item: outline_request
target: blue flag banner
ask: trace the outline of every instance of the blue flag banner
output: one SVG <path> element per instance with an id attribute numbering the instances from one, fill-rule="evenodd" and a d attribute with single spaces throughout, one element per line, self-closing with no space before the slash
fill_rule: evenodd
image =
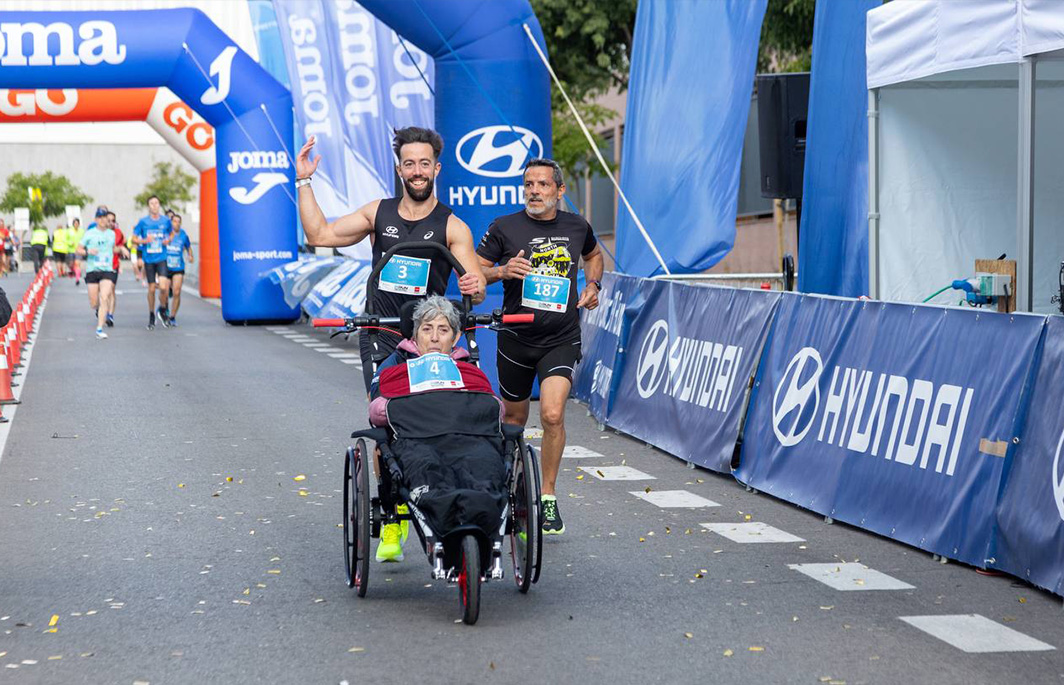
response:
<path id="1" fill-rule="evenodd" d="M 588 404 L 591 413 L 603 424 L 607 421 L 607 412 L 619 343 L 624 325 L 635 308 L 629 304 L 638 290 L 640 279 L 608 272 L 603 275 L 598 309 L 581 312 L 581 344 L 582 358 L 574 376 L 572 393 L 574 397 Z"/>
<path id="2" fill-rule="evenodd" d="M 1019 446 L 1012 455 L 1006 482 L 997 510 L 998 532 L 988 561 L 994 566 L 1060 595 L 1064 594 L 1064 402 L 1060 401 L 1064 393 L 1064 317 L 1052 316 L 1046 322 L 1043 354 L 1031 395 L 1030 406 Z"/>
<path id="3" fill-rule="evenodd" d="M 343 132 L 346 143 L 346 163 L 349 171 L 347 195 L 352 210 L 377 198 L 393 196 L 396 159 L 392 150 L 393 129 L 411 125 L 432 128 L 434 118 L 431 86 L 434 81 L 434 62 L 422 51 L 408 42 L 402 43 L 393 31 L 355 1 L 326 0 L 325 7 L 331 47 L 329 55 L 334 73 L 341 74 L 343 87 L 338 90 L 338 104 L 344 123 Z"/>
<path id="4" fill-rule="evenodd" d="M 642 2 L 638 4 L 622 155 L 620 184 L 672 273 L 691 273 L 706 270 L 725 256 L 734 244 L 742 147 L 747 124 L 761 28 L 767 0 L 671 0 L 667 2 Z M 629 214 L 621 211 L 617 229 L 617 258 L 632 275 L 647 276 L 664 273 Z"/>
<path id="5" fill-rule="evenodd" d="M 780 293 L 689 285 L 665 281 L 642 280 L 630 301 L 632 310 L 619 346 L 622 350 L 613 366 L 615 375 L 608 410 L 610 425 L 681 458 L 718 472 L 729 473 L 749 380 L 753 375 Z"/>
<path id="6" fill-rule="evenodd" d="M 867 11 L 881 4 L 881 0 L 821 0 L 815 8 L 813 52 L 809 99 L 807 150 L 804 174 L 804 207 L 801 219 L 798 275 L 800 291 L 835 295 L 858 296 L 868 293 L 868 95 L 866 82 L 865 37 Z"/>
<path id="7" fill-rule="evenodd" d="M 746 424 L 740 466 L 735 475 L 741 482 L 811 510 L 950 558 L 982 566 L 988 556 L 999 489 L 1026 401 L 1025 388 L 1033 371 L 1044 319 L 1040 317 L 788 294 L 782 298 L 758 374 Z"/>
<path id="8" fill-rule="evenodd" d="M 350 212 L 347 194 L 347 180 L 345 164 L 345 124 L 338 102 L 344 79 L 329 57 L 332 51 L 324 6 L 333 4 L 322 0 L 274 0 L 277 22 L 288 68 L 297 127 L 297 142 L 300 147 L 312 136 L 316 138 L 315 154 L 320 154 L 321 160 L 315 175 L 315 196 L 326 218 L 334 218 Z"/>
<path id="9" fill-rule="evenodd" d="M 298 306 L 316 284 L 334 269 L 346 261 L 343 257 L 308 257 L 287 263 L 266 272 L 271 281 L 280 285 L 284 295 L 285 302 L 292 307 Z"/>
<path id="10" fill-rule="evenodd" d="M 311 318 L 345 318 L 359 316 L 364 311 L 367 281 L 372 268 L 369 260 L 346 259 L 344 264 L 334 270 L 318 283 L 314 287 L 303 301 L 303 309 Z"/>

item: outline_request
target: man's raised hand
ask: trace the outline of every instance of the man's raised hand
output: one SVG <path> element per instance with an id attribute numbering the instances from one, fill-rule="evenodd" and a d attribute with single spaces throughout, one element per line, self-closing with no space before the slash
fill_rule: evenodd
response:
<path id="1" fill-rule="evenodd" d="M 296 158 L 296 178 L 306 178 L 312 175 L 316 170 L 321 159 L 320 155 L 311 160 L 310 153 L 316 142 L 316 138 L 312 135 L 301 149 Z"/>

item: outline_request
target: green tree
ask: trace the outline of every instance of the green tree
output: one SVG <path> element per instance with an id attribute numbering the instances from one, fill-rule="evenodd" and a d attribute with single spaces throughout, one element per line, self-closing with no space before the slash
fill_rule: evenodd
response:
<path id="1" fill-rule="evenodd" d="M 597 127 L 617 115 L 613 110 L 594 103 L 594 99 L 612 87 L 622 92 L 627 88 L 637 0 L 530 0 L 543 32 L 551 64 L 600 148 L 604 147 L 605 141 L 593 131 Z M 603 175 L 599 164 L 563 98 L 559 94 L 552 98 L 553 154 L 569 178 L 576 178 L 579 169 L 588 169 L 592 175 Z"/>
<path id="2" fill-rule="evenodd" d="M 193 198 L 191 190 L 196 181 L 195 177 L 182 169 L 178 164 L 169 162 L 156 162 L 154 166 L 153 177 L 144 188 L 134 199 L 138 206 L 145 206 L 152 195 L 157 196 L 164 208 L 170 208 L 179 202 L 190 202 Z"/>
<path id="3" fill-rule="evenodd" d="M 49 171 L 42 174 L 24 174 L 18 171 L 8 177 L 6 190 L 0 201 L 0 210 L 9 212 L 18 207 L 28 207 L 30 211 L 30 221 L 33 226 L 41 226 L 47 218 L 65 214 L 65 206 L 70 205 L 84 206 L 93 199 L 78 188 L 66 177 Z M 40 198 L 31 202 L 29 188 L 36 188 L 40 190 Z"/>
<path id="4" fill-rule="evenodd" d="M 762 26 L 757 67 L 758 73 L 777 73 L 809 71 L 811 67 L 811 54 L 815 0 L 769 0 Z"/>

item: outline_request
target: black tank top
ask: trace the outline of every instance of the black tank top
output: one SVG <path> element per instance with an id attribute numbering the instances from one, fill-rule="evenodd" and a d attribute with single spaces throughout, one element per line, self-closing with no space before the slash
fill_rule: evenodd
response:
<path id="1" fill-rule="evenodd" d="M 398 211 L 399 197 L 380 200 L 374 222 L 374 239 L 372 253 L 373 266 L 377 265 L 384 253 L 396 245 L 413 242 L 435 242 L 447 248 L 447 224 L 452 211 L 440 201 L 428 216 L 421 220 L 411 221 L 402 218 Z M 401 252 L 402 255 L 432 260 L 426 292 L 430 295 L 445 295 L 452 266 L 441 254 L 433 250 L 421 249 Z M 418 296 L 387 292 L 378 290 L 374 302 L 375 313 L 384 316 L 398 316 L 402 305 L 407 301 L 419 299 Z"/>

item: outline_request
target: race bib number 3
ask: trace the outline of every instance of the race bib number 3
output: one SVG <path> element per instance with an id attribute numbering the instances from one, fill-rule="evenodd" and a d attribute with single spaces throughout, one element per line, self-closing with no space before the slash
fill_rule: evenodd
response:
<path id="1" fill-rule="evenodd" d="M 430 390 L 449 389 L 460 389 L 465 387 L 459 370 L 456 364 L 449 356 L 438 353 L 431 353 L 407 362 L 407 368 L 411 394 Z"/>
<path id="2" fill-rule="evenodd" d="M 430 259 L 417 258 L 393 255 L 381 271 L 378 288 L 383 291 L 409 295 L 423 295 L 427 293 L 427 287 L 431 263 Z"/>
<path id="3" fill-rule="evenodd" d="M 567 278 L 538 274 L 527 274 L 524 280 L 522 294 L 522 306 L 545 311 L 564 313 L 567 309 L 571 281 Z"/>

